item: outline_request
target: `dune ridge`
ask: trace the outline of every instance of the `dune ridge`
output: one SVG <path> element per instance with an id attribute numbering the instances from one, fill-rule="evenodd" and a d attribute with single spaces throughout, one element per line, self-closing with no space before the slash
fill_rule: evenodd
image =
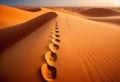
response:
<path id="1" fill-rule="evenodd" d="M 36 18 L 22 24 L 14 26 L 8 28 L 0 29 L 0 40 L 1 38 L 0 43 L 1 46 L 0 47 L 0 53 L 4 51 L 7 47 L 11 46 L 11 44 L 12 44 L 24 37 L 35 30 L 39 28 L 46 23 L 52 19 L 58 16 L 57 15 L 57 14 L 53 12 L 50 12 L 45 14 L 38 16 L 40 17 L 36 17 Z M 22 32 L 25 31 L 24 33 Z"/>

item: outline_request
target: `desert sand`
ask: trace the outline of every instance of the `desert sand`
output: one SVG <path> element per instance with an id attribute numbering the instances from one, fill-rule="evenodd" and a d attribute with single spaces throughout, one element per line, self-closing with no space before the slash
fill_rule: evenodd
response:
<path id="1" fill-rule="evenodd" d="M 118 9 L 106 8 L 107 9 L 99 8 L 94 8 L 90 9 L 86 9 L 85 11 L 79 12 L 87 17 L 84 17 L 91 20 L 100 21 L 98 22 L 103 22 L 111 24 L 114 24 L 120 26 L 120 11 Z M 101 15 L 101 13 L 102 13 L 102 14 Z"/>
<path id="2" fill-rule="evenodd" d="M 119 8 L 111 8 L 113 7 L 109 8 L 95 8 L 83 7 L 79 8 L 81 7 L 64 7 L 62 8 L 56 7 L 54 8 L 48 8 L 56 11 L 58 11 L 63 12 L 69 14 L 70 14 L 81 17 L 87 19 L 100 22 L 112 24 L 117 25 L 119 26 L 120 24 L 120 12 Z"/>
<path id="3" fill-rule="evenodd" d="M 12 9 L 15 12 L 11 12 L 11 16 L 6 14 L 4 19 L 4 14 L 3 15 L 0 23 L 3 23 L 0 29 L 0 81 L 3 82 L 47 82 L 45 81 L 52 82 L 120 82 L 120 26 L 117 24 L 109 23 L 92 20 L 91 16 L 86 16 L 82 17 L 69 14 L 70 13 L 65 13 L 44 8 L 39 11 L 34 13 L 2 5 L 3 8 L 2 13 L 5 13 Z M 23 17 L 23 19 L 19 19 L 17 23 L 16 17 Z M 16 12 L 24 14 L 20 16 Z M 29 17 L 24 19 L 24 16 Z M 91 19 L 87 18 L 90 17 Z"/>
<path id="4" fill-rule="evenodd" d="M 40 15 L 41 15 L 47 11 L 47 12 L 51 10 L 49 10 L 44 8 L 40 8 L 43 9 L 43 10 L 39 12 L 39 11 L 35 13 L 31 12 L 29 12 L 19 9 L 15 8 L 2 5 L 0 5 L 0 10 L 1 8 L 0 15 L 0 28 L 10 27 L 11 26 L 20 24 L 28 21 L 33 19 L 34 18 L 39 16 Z"/>

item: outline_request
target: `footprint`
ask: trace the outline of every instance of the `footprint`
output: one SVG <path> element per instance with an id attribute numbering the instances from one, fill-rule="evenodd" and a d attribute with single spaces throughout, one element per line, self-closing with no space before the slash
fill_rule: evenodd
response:
<path id="1" fill-rule="evenodd" d="M 45 59 L 48 65 L 53 66 L 54 66 L 54 62 L 58 61 L 57 60 L 57 56 L 56 53 L 48 51 L 45 55 Z"/>
<path id="2" fill-rule="evenodd" d="M 54 36 L 59 37 L 61 36 L 57 34 Z"/>
<path id="3" fill-rule="evenodd" d="M 51 39 L 51 42 L 55 44 L 60 44 L 55 40 L 57 39 Z"/>
<path id="4" fill-rule="evenodd" d="M 60 37 L 61 36 L 57 37 L 58 35 L 57 36 L 53 34 L 50 36 L 55 39 L 59 39 Z"/>
<path id="5" fill-rule="evenodd" d="M 57 52 L 55 51 L 59 49 L 59 45 L 57 44 L 52 43 L 50 44 L 49 44 L 48 48 L 49 46 L 49 49 L 53 52 Z"/>
<path id="6" fill-rule="evenodd" d="M 53 43 L 50 43 L 48 47 L 49 47 L 50 51 L 55 52 L 56 52 L 56 48 L 55 50 L 54 45 Z"/>
<path id="7" fill-rule="evenodd" d="M 57 31 L 54 30 L 50 33 L 54 34 L 59 35 L 59 32 L 61 31 L 55 30 Z"/>
<path id="8" fill-rule="evenodd" d="M 57 33 L 59 33 L 59 31 L 54 31 Z"/>
<path id="9" fill-rule="evenodd" d="M 58 42 L 60 42 L 60 39 L 54 39 Z"/>
<path id="10" fill-rule="evenodd" d="M 58 30 L 59 28 L 57 26 L 56 28 L 52 28 L 52 30 Z"/>
<path id="11" fill-rule="evenodd" d="M 58 44 L 54 44 L 54 47 L 58 50 L 59 49 L 59 45 Z"/>
<path id="12" fill-rule="evenodd" d="M 42 63 L 41 69 L 41 73 L 44 79 L 49 82 L 52 81 L 54 81 L 56 79 L 57 73 L 56 68 L 45 63 L 43 65 Z"/>
<path id="13" fill-rule="evenodd" d="M 55 29 L 59 29 L 57 26 Z"/>
<path id="14" fill-rule="evenodd" d="M 51 36 L 52 38 L 56 38 L 56 37 L 53 33 Z"/>

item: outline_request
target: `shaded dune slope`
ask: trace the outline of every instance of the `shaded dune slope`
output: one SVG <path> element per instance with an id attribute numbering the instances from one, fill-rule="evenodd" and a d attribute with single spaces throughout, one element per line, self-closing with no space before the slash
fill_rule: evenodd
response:
<path id="1" fill-rule="evenodd" d="M 7 48 L 17 41 L 29 34 L 35 30 L 39 28 L 41 27 L 39 26 L 41 26 L 57 16 L 57 14 L 53 12 L 49 12 L 49 13 L 44 14 L 29 21 L 19 25 L 14 26 L 7 28 L 0 29 L 0 40 L 1 38 L 0 43 L 1 46 L 0 47 L 0 54 L 2 52 Z"/>
<path id="2" fill-rule="evenodd" d="M 97 17 L 110 16 L 120 15 L 120 13 L 113 10 L 102 8 L 91 8 L 86 10 L 85 10 L 81 12 L 80 13 L 87 16 Z"/>

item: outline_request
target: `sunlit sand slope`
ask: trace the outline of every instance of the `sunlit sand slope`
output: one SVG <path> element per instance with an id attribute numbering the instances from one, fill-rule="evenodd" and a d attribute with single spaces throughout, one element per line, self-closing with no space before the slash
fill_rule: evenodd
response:
<path id="1" fill-rule="evenodd" d="M 55 82 L 63 82 L 67 81 L 74 82 L 118 82 L 120 81 L 119 77 L 120 77 L 120 53 L 120 49 L 119 51 L 120 46 L 119 41 L 120 43 L 120 30 L 119 26 L 109 25 L 110 24 L 100 23 L 96 22 L 87 20 L 66 14 L 59 14 L 58 12 L 59 17 L 57 19 L 59 26 L 61 29 L 60 33 L 61 35 L 61 40 L 60 49 L 58 52 L 58 59 L 59 61 L 57 62 L 58 76 Z"/>
<path id="2" fill-rule="evenodd" d="M 0 28 L 4 28 L 15 25 L 23 23 L 28 21 L 38 16 L 47 12 L 51 12 L 47 9 L 43 8 L 41 8 L 41 11 L 35 12 L 35 13 L 27 11 L 26 11 L 19 9 L 7 6 L 1 5 L 0 6 Z"/>

